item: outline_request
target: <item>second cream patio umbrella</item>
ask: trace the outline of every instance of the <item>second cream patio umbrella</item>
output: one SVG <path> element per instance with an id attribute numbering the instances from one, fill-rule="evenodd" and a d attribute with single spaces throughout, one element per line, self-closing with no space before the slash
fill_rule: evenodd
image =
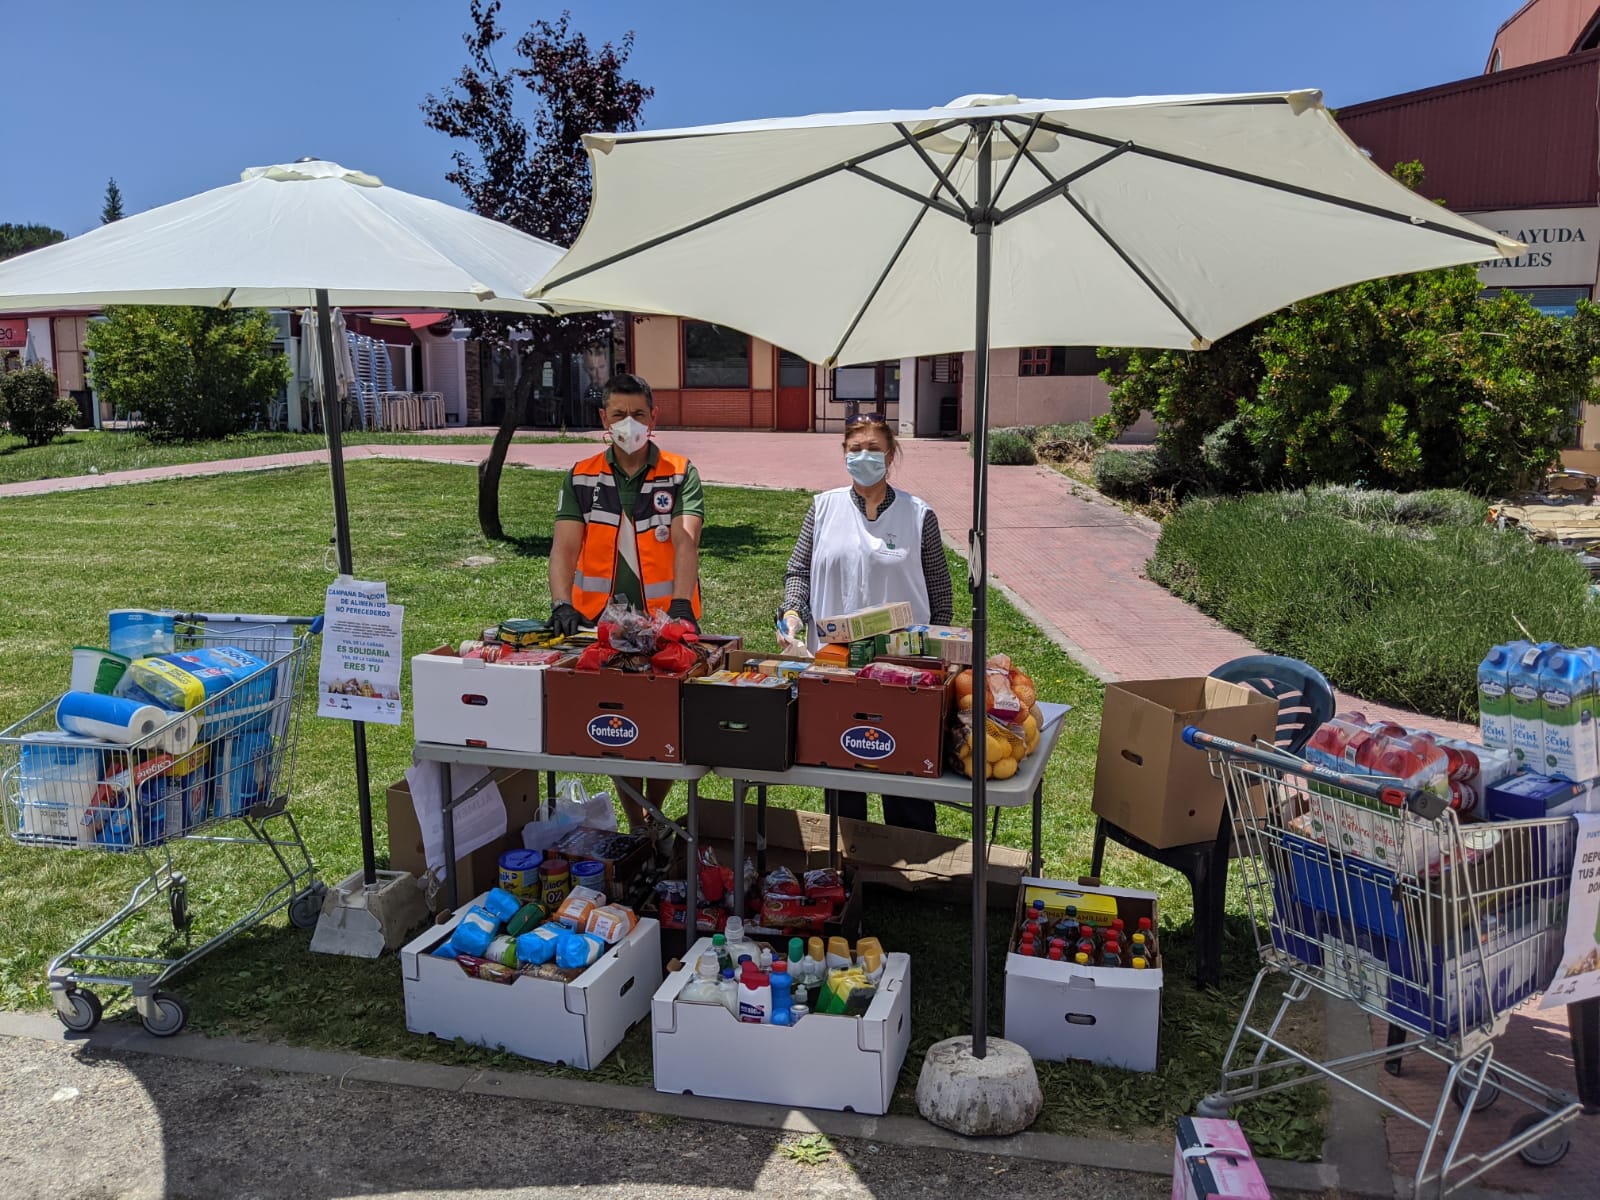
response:
<path id="1" fill-rule="evenodd" d="M 578 241 L 555 268 L 526 292 L 532 298 L 675 313 L 740 329 L 826 365 L 974 351 L 973 514 L 968 544 L 975 663 L 986 660 L 987 380 L 990 347 L 1109 345 L 1203 350 L 1217 338 L 1297 299 L 1367 279 L 1514 255 L 1519 246 L 1414 194 L 1375 167 L 1339 129 L 1316 90 L 1089 100 L 1019 100 L 1014 96 L 969 96 L 935 109 L 831 114 L 585 138 L 595 179 L 592 210 Z M 972 1054 L 984 1055 L 986 995 L 984 744 L 973 744 Z"/>

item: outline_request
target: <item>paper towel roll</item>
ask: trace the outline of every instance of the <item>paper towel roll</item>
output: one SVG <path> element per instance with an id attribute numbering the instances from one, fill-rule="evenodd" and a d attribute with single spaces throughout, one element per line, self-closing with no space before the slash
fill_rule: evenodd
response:
<path id="1" fill-rule="evenodd" d="M 176 755 L 186 753 L 195 744 L 196 728 L 194 720 L 152 705 L 143 705 L 131 700 L 89 692 L 73 691 L 65 694 L 58 704 L 56 718 L 58 726 L 65 731 L 124 744 L 139 742 L 160 731 L 152 744 L 156 748 Z"/>

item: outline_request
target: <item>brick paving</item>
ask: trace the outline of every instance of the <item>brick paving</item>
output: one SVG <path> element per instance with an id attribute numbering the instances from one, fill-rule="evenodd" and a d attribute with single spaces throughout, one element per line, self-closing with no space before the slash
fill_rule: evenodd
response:
<path id="1" fill-rule="evenodd" d="M 1205 674 L 1221 662 L 1256 651 L 1254 646 L 1144 578 L 1143 567 L 1156 545 L 1157 528 L 1046 467 L 990 468 L 989 568 L 992 578 L 1023 603 L 1031 618 L 1056 635 L 1085 666 L 1106 680 Z M 662 431 L 657 439 L 664 448 L 691 456 L 707 483 L 816 491 L 845 483 L 838 442 L 828 435 Z M 949 541 L 964 551 L 971 517 L 972 464 L 963 441 L 908 440 L 892 479 L 933 506 Z M 326 461 L 325 452 L 304 452 L 0 486 L 0 499 L 166 479 L 300 466 Z M 1518 1013 L 1496 1047 L 1507 1062 L 1571 1089 L 1573 1068 L 1563 1012 Z M 1579 1124 L 1572 1151 L 1561 1165 L 1538 1173 L 1516 1161 L 1490 1174 L 1492 1186 L 1550 1196 L 1593 1196 L 1600 1166 L 1600 1138 L 1584 1137 L 1588 1123 Z M 347 461 L 372 458 L 477 464 L 487 452 L 486 444 L 400 445 L 349 447 Z M 590 444 L 513 444 L 507 462 L 530 469 L 564 469 L 591 452 Z M 1339 695 L 1340 705 L 1454 736 L 1473 736 L 1474 728 Z M 1467 1146 L 1481 1146 L 1500 1141 L 1518 1106 L 1506 1100 L 1468 1125 Z M 1421 1141 L 1414 1126 L 1393 1118 L 1388 1122 L 1392 1164 L 1408 1177 Z M 1386 1085 L 1413 1098 L 1437 1085 L 1420 1059 L 1405 1078 Z"/>

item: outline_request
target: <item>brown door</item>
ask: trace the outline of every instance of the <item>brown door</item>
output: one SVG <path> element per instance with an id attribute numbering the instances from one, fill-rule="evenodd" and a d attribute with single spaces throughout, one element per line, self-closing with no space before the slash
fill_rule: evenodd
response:
<path id="1" fill-rule="evenodd" d="M 83 353 L 83 336 L 87 320 L 82 317 L 57 317 L 52 320 L 52 334 L 58 390 L 63 396 L 86 388 Z"/>
<path id="2" fill-rule="evenodd" d="M 805 431 L 809 430 L 812 404 L 812 384 L 810 364 L 798 356 L 783 350 L 777 350 L 777 427 L 779 431 Z"/>

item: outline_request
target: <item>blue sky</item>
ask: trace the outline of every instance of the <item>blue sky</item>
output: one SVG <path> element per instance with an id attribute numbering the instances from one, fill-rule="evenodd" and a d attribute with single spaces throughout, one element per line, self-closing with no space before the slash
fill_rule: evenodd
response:
<path id="1" fill-rule="evenodd" d="M 636 31 L 632 73 L 657 89 L 644 118 L 654 128 L 810 112 L 933 105 L 966 92 L 1002 92 L 1059 98 L 1320 87 L 1335 107 L 1481 73 L 1497 25 L 1517 9 L 1520 0 L 1186 0 L 1023 0 L 1004 5 L 963 0 L 747 0 L 737 3 L 702 0 L 569 0 L 575 23 L 596 43 Z M 0 173 L 0 222 L 46 223 L 76 235 L 97 224 L 107 177 L 117 177 L 129 213 L 236 180 L 242 168 L 314 154 L 375 173 L 392 185 L 457 204 L 460 196 L 444 179 L 452 144 L 424 127 L 418 105 L 427 92 L 447 87 L 464 61 L 465 0 L 38 0 L 3 4 L 7 61 L 0 78 L 0 110 L 7 127 Z M 515 31 L 564 7 L 531 0 L 505 0 L 504 22 Z"/>

